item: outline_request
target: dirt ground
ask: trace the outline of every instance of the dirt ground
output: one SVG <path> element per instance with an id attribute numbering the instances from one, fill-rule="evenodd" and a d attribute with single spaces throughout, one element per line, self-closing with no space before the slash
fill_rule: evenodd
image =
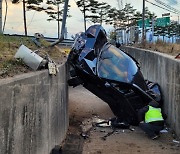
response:
<path id="1" fill-rule="evenodd" d="M 134 132 L 128 129 L 118 129 L 111 135 L 106 138 L 105 140 L 101 138 L 113 130 L 109 127 L 92 127 L 89 132 L 87 136 L 83 136 L 82 131 L 85 125 L 88 125 L 88 121 L 90 123 L 92 119 L 97 118 L 104 119 L 108 120 L 110 118 L 115 117 L 114 116 L 110 109 L 108 105 L 97 97 L 82 87 L 78 87 L 74 88 L 69 87 L 69 108 L 70 124 L 68 134 L 75 135 L 73 136 L 78 136 L 81 141 L 77 147 L 81 147 L 81 150 L 78 151 L 74 150 L 76 154 L 123 154 L 155 154 L 179 154 L 180 144 L 173 137 L 173 135 L 170 130 L 165 133 L 161 133 L 160 138 L 153 140 L 149 139 L 139 127 L 131 126 L 131 128 L 134 128 Z M 75 145 L 77 142 L 75 140 Z M 71 154 L 74 152 L 70 152 Z"/>

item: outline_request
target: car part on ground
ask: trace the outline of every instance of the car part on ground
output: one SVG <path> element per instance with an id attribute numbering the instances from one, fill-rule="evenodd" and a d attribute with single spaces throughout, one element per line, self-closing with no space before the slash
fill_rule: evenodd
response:
<path id="1" fill-rule="evenodd" d="M 57 72 L 59 72 L 57 65 L 50 57 L 48 54 L 45 55 L 41 57 L 41 56 L 37 54 L 38 50 L 33 51 L 29 49 L 29 48 L 22 44 L 19 48 L 14 57 L 17 59 L 22 59 L 25 64 L 35 71 L 43 68 L 48 68 L 49 72 L 49 74 L 54 75 L 56 75 Z"/>

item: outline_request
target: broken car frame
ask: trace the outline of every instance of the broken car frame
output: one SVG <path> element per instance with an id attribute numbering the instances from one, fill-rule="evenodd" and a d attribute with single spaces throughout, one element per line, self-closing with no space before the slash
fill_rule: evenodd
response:
<path id="1" fill-rule="evenodd" d="M 94 25 L 89 27 L 85 33 L 80 33 L 76 35 L 76 38 L 67 60 L 70 66 L 70 79 L 68 80 L 69 86 L 75 87 L 79 85 L 83 85 L 87 89 L 106 102 L 109 106 L 114 114 L 118 119 L 119 122 L 123 122 L 127 124 L 134 125 L 138 124 L 137 114 L 138 110 L 148 104 L 148 102 L 152 100 L 156 101 L 162 106 L 162 100 L 160 88 L 158 84 L 145 80 L 140 70 L 140 67 L 137 61 L 131 56 L 118 48 L 117 48 L 109 43 L 106 36 L 106 33 L 102 26 L 98 25 Z"/>

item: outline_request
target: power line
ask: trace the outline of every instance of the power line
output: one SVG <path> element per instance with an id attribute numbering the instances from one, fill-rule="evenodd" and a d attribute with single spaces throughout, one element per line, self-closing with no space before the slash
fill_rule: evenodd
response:
<path id="1" fill-rule="evenodd" d="M 40 21 L 44 20 L 48 18 L 39 18 L 41 19 L 37 19 L 30 22 L 42 22 Z M 14 22 L 8 22 L 8 24 L 18 24 L 23 22 L 21 21 L 18 21 Z M 22 20 L 23 20 L 23 19 L 22 18 Z"/>
<path id="2" fill-rule="evenodd" d="M 32 17 L 30 22 L 29 23 L 27 27 L 29 27 L 32 22 L 36 12 L 35 10 L 34 13 Z"/>
<path id="3" fill-rule="evenodd" d="M 162 5 L 167 8 L 176 12 L 180 14 L 180 11 L 174 8 L 163 2 L 159 0 L 155 0 L 157 3 Z"/>
<path id="4" fill-rule="evenodd" d="M 175 4 L 176 5 L 177 4 L 177 1 L 169 0 L 169 1 L 171 1 L 171 2 L 169 2 L 169 5 L 171 3 L 171 4 Z M 167 0 L 168 1 L 168 0 Z"/>
<path id="5" fill-rule="evenodd" d="M 156 4 L 151 2 L 147 0 L 144 0 L 147 2 L 153 5 L 165 10 L 176 14 L 180 14 L 178 13 L 173 11 L 168 9 L 169 8 L 165 8 Z"/>

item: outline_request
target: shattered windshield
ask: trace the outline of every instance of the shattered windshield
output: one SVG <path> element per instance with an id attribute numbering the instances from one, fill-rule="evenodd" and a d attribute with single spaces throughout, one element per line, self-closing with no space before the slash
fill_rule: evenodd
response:
<path id="1" fill-rule="evenodd" d="M 97 72 L 99 77 L 122 82 L 130 83 L 133 79 L 134 75 L 137 73 L 138 69 L 137 65 L 136 64 L 133 60 L 133 59 L 117 48 L 116 47 L 109 44 L 106 44 L 103 48 L 99 57 L 99 60 L 97 64 Z"/>

